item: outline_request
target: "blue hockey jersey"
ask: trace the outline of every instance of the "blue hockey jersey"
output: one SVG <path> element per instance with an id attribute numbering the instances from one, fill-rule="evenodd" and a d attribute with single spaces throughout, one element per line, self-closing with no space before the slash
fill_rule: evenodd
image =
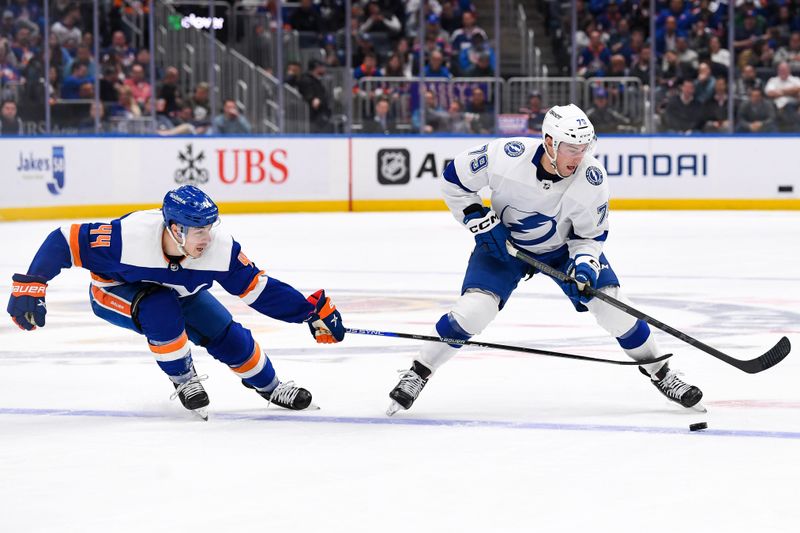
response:
<path id="1" fill-rule="evenodd" d="M 93 284 L 101 288 L 136 282 L 148 282 L 171 288 L 182 298 L 210 288 L 215 280 L 230 294 L 239 296 L 245 303 L 261 313 L 279 320 L 298 323 L 306 320 L 314 308 L 295 288 L 263 273 L 241 250 L 241 246 L 219 226 L 212 228 L 212 241 L 200 258 L 186 257 L 175 263 L 164 254 L 162 246 L 163 218 L 160 209 L 133 212 L 109 223 L 88 223 L 65 226 L 52 232 L 39 249 L 30 266 L 28 274 L 42 277 L 49 281 L 58 275 L 61 269 L 75 266 L 90 270 Z"/>

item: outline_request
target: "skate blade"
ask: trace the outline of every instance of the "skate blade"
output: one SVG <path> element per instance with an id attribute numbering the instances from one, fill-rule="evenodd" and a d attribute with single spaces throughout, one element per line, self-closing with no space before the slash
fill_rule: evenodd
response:
<path id="1" fill-rule="evenodd" d="M 696 411 L 702 413 L 707 413 L 707 408 L 704 406 L 702 402 L 698 402 L 698 403 L 688 409 Z"/>
<path id="2" fill-rule="evenodd" d="M 402 406 L 397 402 L 393 400 L 392 401 L 390 405 L 387 409 L 386 411 L 386 415 L 391 417 L 392 416 L 400 410 L 402 409 Z"/>
<path id="3" fill-rule="evenodd" d="M 315 411 L 322 409 L 317 405 L 313 403 L 303 409 L 293 409 L 285 407 L 269 402 L 266 408 L 268 409 L 275 408 L 282 410 L 293 411 Z"/>
<path id="4" fill-rule="evenodd" d="M 208 409 L 205 407 L 197 409 L 191 411 L 203 420 L 208 422 Z"/>

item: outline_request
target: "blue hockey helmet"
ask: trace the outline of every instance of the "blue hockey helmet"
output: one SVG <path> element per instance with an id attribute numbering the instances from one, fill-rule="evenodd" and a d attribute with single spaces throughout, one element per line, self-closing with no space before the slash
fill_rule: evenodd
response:
<path id="1" fill-rule="evenodd" d="M 218 220 L 219 211 L 217 206 L 210 197 L 197 187 L 190 185 L 184 185 L 176 189 L 169 191 L 163 200 L 162 213 L 167 227 L 173 223 L 186 227 L 201 227 L 213 224 Z"/>

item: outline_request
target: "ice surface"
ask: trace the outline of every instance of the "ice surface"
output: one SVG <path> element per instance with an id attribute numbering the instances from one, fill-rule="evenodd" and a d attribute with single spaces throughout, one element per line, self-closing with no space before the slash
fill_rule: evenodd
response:
<path id="1" fill-rule="evenodd" d="M 684 410 L 664 399 L 635 369 L 484 349 L 465 348 L 433 377 L 413 409 L 388 419 L 384 414 L 399 369 L 407 368 L 420 342 L 352 335 L 338 346 L 316 346 L 305 325 L 284 324 L 259 315 L 229 295 L 213 290 L 254 333 L 284 379 L 293 379 L 311 390 L 321 411 L 293 413 L 270 407 L 199 347 L 193 350 L 199 372 L 209 374 L 210 420 L 204 424 L 168 397 L 174 390 L 151 358 L 142 337 L 102 322 L 90 312 L 87 271 L 69 270 L 50 282 L 46 327 L 31 333 L 19 331 L 10 320 L 0 321 L 0 532 L 219 532 L 224 531 L 341 532 L 630 532 L 795 532 L 800 518 L 795 492 L 800 473 L 800 360 L 795 352 L 774 368 L 758 375 L 747 375 L 665 334 L 657 334 L 662 346 L 677 354 L 671 365 L 704 390 L 707 415 Z M 800 212 L 613 212 L 606 253 L 630 298 L 645 312 L 740 359 L 758 356 L 786 334 L 800 350 Z M 351 327 L 427 334 L 458 294 L 472 239 L 445 211 L 436 213 L 320 214 L 224 216 L 224 223 L 259 267 L 305 293 L 325 287 Z M 625 356 L 588 314 L 577 314 L 553 283 L 539 275 L 519 287 L 495 322 L 476 339 L 621 359 Z M 25 270 L 40 243 L 58 222 L 1 223 L 0 285 L 7 295 L 12 273 Z M 709 430 L 689 433 L 688 424 L 707 420 Z"/>

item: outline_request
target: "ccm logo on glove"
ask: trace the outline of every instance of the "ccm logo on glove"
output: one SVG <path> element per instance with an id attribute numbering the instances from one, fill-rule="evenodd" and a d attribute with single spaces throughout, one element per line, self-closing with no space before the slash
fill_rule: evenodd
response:
<path id="1" fill-rule="evenodd" d="M 511 259 L 506 249 L 506 241 L 511 234 L 494 211 L 479 204 L 473 204 L 464 209 L 464 217 L 463 222 L 473 235 L 478 249 L 483 253 L 489 254 L 500 261 L 507 261 Z"/>
<path id="2" fill-rule="evenodd" d="M 473 220 L 477 223 L 473 224 L 467 226 L 470 232 L 475 234 L 482 233 L 489 230 L 493 227 L 499 223 L 499 219 L 494 211 L 489 211 L 487 215 L 482 218 Z"/>

